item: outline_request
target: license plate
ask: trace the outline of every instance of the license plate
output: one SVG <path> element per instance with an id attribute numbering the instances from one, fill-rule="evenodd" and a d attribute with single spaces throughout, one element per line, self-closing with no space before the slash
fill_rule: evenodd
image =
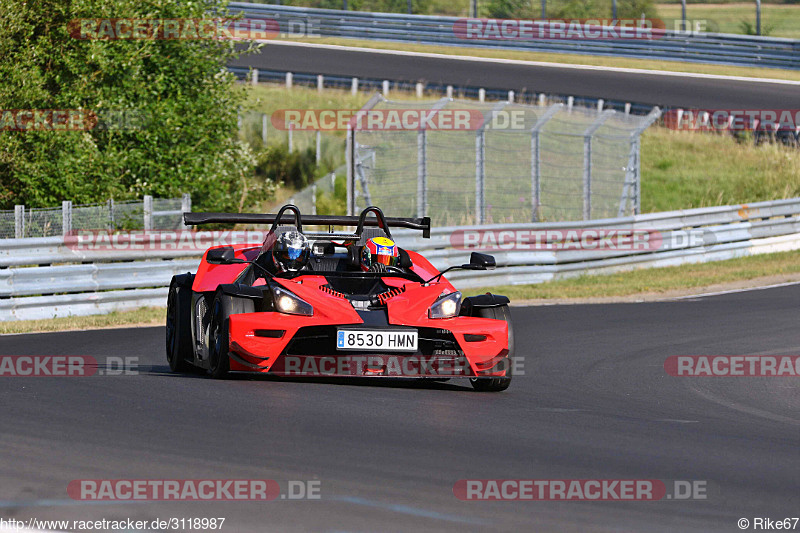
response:
<path id="1" fill-rule="evenodd" d="M 407 330 L 392 331 L 384 330 L 362 330 L 340 329 L 337 333 L 337 349 L 344 350 L 385 351 L 412 351 L 417 351 L 418 335 L 417 331 Z"/>

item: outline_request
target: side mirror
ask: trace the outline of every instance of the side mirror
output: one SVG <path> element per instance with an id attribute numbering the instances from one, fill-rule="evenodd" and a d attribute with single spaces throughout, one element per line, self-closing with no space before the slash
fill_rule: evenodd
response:
<path id="1" fill-rule="evenodd" d="M 477 252 L 472 252 L 470 258 L 469 268 L 473 270 L 490 270 L 496 268 L 496 263 L 495 259 L 492 255 L 484 254 Z"/>
<path id="2" fill-rule="evenodd" d="M 236 258 L 234 249 L 231 247 L 222 247 L 220 248 L 215 248 L 208 251 L 206 255 L 206 262 L 210 264 L 216 264 L 223 265 L 244 263 L 245 261 Z"/>

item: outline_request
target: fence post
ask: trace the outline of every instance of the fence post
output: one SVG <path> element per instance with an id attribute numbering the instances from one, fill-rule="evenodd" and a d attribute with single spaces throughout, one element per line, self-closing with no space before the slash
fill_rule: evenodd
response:
<path id="1" fill-rule="evenodd" d="M 191 195 L 188 193 L 183 193 L 181 201 L 181 211 L 184 213 L 191 212 L 192 210 Z"/>
<path id="2" fill-rule="evenodd" d="M 25 234 L 25 205 L 15 205 L 15 238 L 24 238 Z"/>
<path id="3" fill-rule="evenodd" d="M 153 214 L 153 197 L 149 195 L 144 195 L 143 206 L 144 220 L 143 222 L 145 231 L 149 231 L 152 230 Z"/>
<path id="4" fill-rule="evenodd" d="M 591 220 L 591 209 L 592 159 L 592 138 L 597 130 L 615 111 L 611 110 L 607 110 L 599 114 L 598 118 L 586 129 L 583 135 L 584 139 L 583 179 L 583 207 L 582 212 L 584 220 Z"/>
<path id="5" fill-rule="evenodd" d="M 417 134 L 418 154 L 417 198 L 416 216 L 419 218 L 427 216 L 427 156 L 426 152 L 427 136 L 425 127 L 419 129 Z"/>
<path id="6" fill-rule="evenodd" d="M 476 224 L 483 224 L 485 219 L 485 137 L 485 130 L 482 128 L 476 132 L 476 150 L 475 154 L 476 162 L 476 193 L 475 198 L 476 220 Z"/>
<path id="7" fill-rule="evenodd" d="M 353 197 L 355 189 L 354 184 L 354 133 L 350 124 L 348 124 L 346 138 L 346 151 L 345 156 L 347 176 L 346 174 L 347 214 L 348 216 L 352 216 L 354 211 L 354 197 Z"/>
<path id="8" fill-rule="evenodd" d="M 541 159 L 540 142 L 540 133 L 545 124 L 560 110 L 564 107 L 561 102 L 550 107 L 537 121 L 531 130 L 531 189 L 532 211 L 532 222 L 538 222 L 540 217 L 540 213 L 539 209 L 541 201 L 541 178 L 540 163 Z"/>
<path id="9" fill-rule="evenodd" d="M 316 166 L 319 167 L 321 160 L 321 131 L 316 129 L 316 140 L 315 138 L 316 143 L 315 152 Z"/>
<path id="10" fill-rule="evenodd" d="M 263 145 L 266 147 L 268 138 L 268 121 L 267 116 L 266 114 L 262 114 L 262 122 L 261 127 L 262 131 L 261 132 Z"/>
<path id="11" fill-rule="evenodd" d="M 71 232 L 72 228 L 72 201 L 62 201 L 62 235 L 66 236 Z"/>
<path id="12" fill-rule="evenodd" d="M 116 229 L 115 220 L 114 210 L 115 206 L 113 198 L 109 198 L 108 202 L 109 220 L 109 230 L 112 231 Z"/>
<path id="13" fill-rule="evenodd" d="M 312 207 L 312 215 L 316 215 L 317 213 L 317 193 L 316 195 L 317 189 L 317 185 L 315 184 L 311 186 L 312 203 L 311 201 Z"/>

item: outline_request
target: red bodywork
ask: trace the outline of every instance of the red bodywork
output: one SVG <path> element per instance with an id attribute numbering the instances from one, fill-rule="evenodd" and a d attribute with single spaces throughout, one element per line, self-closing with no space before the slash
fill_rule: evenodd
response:
<path id="1" fill-rule="evenodd" d="M 273 280 L 313 306 L 313 316 L 301 316 L 272 312 L 256 312 L 230 315 L 229 321 L 230 371 L 268 373 L 287 375 L 309 375 L 303 372 L 290 373 L 283 361 L 287 347 L 300 329 L 313 326 L 358 326 L 365 322 L 344 295 L 320 288 L 328 283 L 324 274 L 311 273 L 291 279 L 277 278 Z M 447 356 L 431 356 L 439 365 L 436 376 L 469 376 L 502 377 L 507 373 L 503 364 L 508 354 L 508 324 L 502 320 L 462 316 L 444 319 L 432 319 L 427 316 L 429 308 L 443 292 L 455 292 L 455 288 L 444 277 L 428 285 L 398 277 L 385 277 L 381 280 L 391 288 L 399 289 L 385 299 L 389 326 L 407 326 L 451 333 L 461 353 Z M 346 375 L 396 377 L 390 368 L 386 368 L 385 357 L 392 357 L 413 360 L 407 367 L 411 369 L 421 355 L 376 354 L 358 353 L 365 361 L 349 361 L 350 367 L 335 369 L 333 364 L 324 375 Z M 204 256 L 193 282 L 192 290 L 197 293 L 214 291 L 221 284 L 234 283 L 246 268 L 246 264 L 218 265 L 207 264 Z M 411 269 L 423 279 L 429 279 L 439 273 L 421 254 L 408 250 L 413 265 Z M 237 258 L 252 260 L 258 255 L 262 245 L 233 245 Z M 333 352 L 299 356 L 316 360 L 313 369 L 322 368 L 321 360 L 355 355 Z M 284 331 L 280 337 L 259 336 L 257 330 Z M 461 359 L 459 367 L 451 371 L 441 361 Z M 431 376 L 421 371 L 420 376 Z"/>

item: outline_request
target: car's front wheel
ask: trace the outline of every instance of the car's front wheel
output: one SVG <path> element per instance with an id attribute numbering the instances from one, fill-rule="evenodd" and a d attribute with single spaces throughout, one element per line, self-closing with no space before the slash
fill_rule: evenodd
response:
<path id="1" fill-rule="evenodd" d="M 508 304 L 496 307 L 480 308 L 473 310 L 473 316 L 484 318 L 488 318 L 507 321 L 508 327 L 508 358 L 504 363 L 506 366 L 506 375 L 503 377 L 483 377 L 471 378 L 470 381 L 475 390 L 481 392 L 497 392 L 505 390 L 510 386 L 514 351 L 514 341 L 513 330 L 510 311 Z"/>
<path id="2" fill-rule="evenodd" d="M 166 354 L 168 363 L 172 372 L 185 372 L 190 368 L 187 360 L 191 355 L 191 333 L 190 329 L 191 289 L 181 282 L 180 276 L 174 276 L 171 282 L 168 293 L 166 323 Z"/>
<path id="3" fill-rule="evenodd" d="M 229 319 L 229 311 L 226 307 L 225 302 L 225 296 L 219 292 L 214 299 L 211 312 L 211 319 L 209 337 L 209 373 L 213 378 L 220 379 L 224 379 L 228 377 L 229 373 L 229 333 L 228 329 Z"/>

